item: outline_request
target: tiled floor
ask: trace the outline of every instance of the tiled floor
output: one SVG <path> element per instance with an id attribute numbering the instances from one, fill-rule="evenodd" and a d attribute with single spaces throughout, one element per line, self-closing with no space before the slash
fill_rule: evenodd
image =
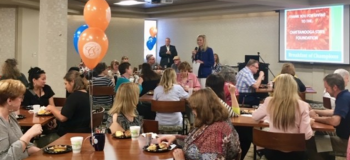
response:
<path id="1" fill-rule="evenodd" d="M 245 160 L 253 160 L 253 145 L 251 145 L 250 149 L 244 159 Z M 336 160 L 346 160 L 346 158 L 344 157 L 336 157 Z M 257 160 L 268 160 L 264 157 L 263 157 L 260 159 L 257 155 Z"/>

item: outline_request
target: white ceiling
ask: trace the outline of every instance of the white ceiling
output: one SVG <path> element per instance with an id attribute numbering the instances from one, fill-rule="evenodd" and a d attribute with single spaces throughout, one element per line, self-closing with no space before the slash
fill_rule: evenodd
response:
<path id="1" fill-rule="evenodd" d="M 174 4 L 148 4 L 150 3 L 134 6 L 123 7 L 112 4 L 121 0 L 107 0 L 111 8 L 112 16 L 117 17 L 129 17 L 152 18 L 188 17 L 197 16 L 217 15 L 239 13 L 245 13 L 258 12 L 271 11 L 292 8 L 298 8 L 314 6 L 332 5 L 341 4 L 350 5 L 350 0 L 173 0 Z M 0 7 L 23 7 L 39 9 L 40 0 L 0 0 Z M 69 6 L 68 14 L 82 14 L 84 6 L 87 0 L 68 0 Z"/>

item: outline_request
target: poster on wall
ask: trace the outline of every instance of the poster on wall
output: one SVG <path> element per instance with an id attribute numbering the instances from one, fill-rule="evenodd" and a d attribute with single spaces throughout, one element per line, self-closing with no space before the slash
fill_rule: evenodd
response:
<path id="1" fill-rule="evenodd" d="M 151 54 L 155 55 L 154 56 L 154 57 L 158 57 L 156 56 L 157 44 L 157 21 L 153 20 L 145 20 L 144 23 L 144 61 L 146 61 L 146 55 Z"/>

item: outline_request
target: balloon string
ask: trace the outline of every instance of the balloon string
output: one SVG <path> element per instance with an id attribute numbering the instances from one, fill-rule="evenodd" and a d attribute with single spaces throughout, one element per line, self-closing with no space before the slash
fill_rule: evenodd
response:
<path id="1" fill-rule="evenodd" d="M 93 125 L 93 112 L 92 114 L 93 106 L 92 96 L 93 94 L 93 87 L 92 76 L 90 80 L 89 90 L 89 94 L 90 108 L 90 113 L 91 129 L 91 136 L 92 138 L 91 143 L 93 146 L 93 134 L 94 130 Z"/>

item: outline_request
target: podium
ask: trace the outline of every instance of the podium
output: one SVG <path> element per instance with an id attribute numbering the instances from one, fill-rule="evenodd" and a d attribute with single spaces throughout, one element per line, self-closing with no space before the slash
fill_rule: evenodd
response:
<path id="1" fill-rule="evenodd" d="M 259 69 L 257 73 L 253 75 L 255 80 L 256 79 L 259 77 L 259 72 L 262 71 L 264 72 L 264 78 L 265 76 L 264 80 L 262 80 L 261 84 L 268 84 L 268 79 L 269 81 L 268 77 L 269 73 L 268 70 L 269 72 L 268 66 L 269 68 L 269 63 L 259 63 Z M 246 63 L 238 63 L 238 69 L 239 71 L 245 67 L 246 65 Z"/>

